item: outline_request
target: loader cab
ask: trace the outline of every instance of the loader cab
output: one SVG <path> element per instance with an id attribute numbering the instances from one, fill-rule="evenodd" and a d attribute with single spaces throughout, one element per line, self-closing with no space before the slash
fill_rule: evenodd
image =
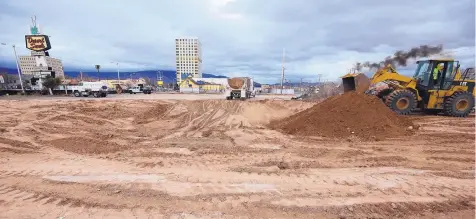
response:
<path id="1" fill-rule="evenodd" d="M 417 61 L 417 68 L 415 73 L 413 77 L 417 80 L 417 86 L 418 90 L 448 90 L 450 87 L 454 78 L 459 67 L 459 62 L 451 60 L 426 60 L 422 61 Z M 441 65 L 444 67 L 438 75 L 435 81 L 433 75 L 433 70 L 439 66 L 437 65 Z"/>

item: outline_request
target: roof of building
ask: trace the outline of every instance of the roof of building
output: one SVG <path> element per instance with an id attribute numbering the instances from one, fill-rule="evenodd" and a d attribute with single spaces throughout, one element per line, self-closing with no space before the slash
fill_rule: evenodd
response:
<path id="1" fill-rule="evenodd" d="M 187 77 L 189 78 L 184 79 L 184 81 L 182 81 L 182 83 L 187 80 L 192 82 L 193 83 L 197 85 L 220 85 L 220 84 L 208 82 L 200 80 L 194 80 L 193 78 Z"/>
<path id="2" fill-rule="evenodd" d="M 221 85 L 217 83 L 208 82 L 200 80 L 198 80 L 195 82 L 199 85 Z"/>

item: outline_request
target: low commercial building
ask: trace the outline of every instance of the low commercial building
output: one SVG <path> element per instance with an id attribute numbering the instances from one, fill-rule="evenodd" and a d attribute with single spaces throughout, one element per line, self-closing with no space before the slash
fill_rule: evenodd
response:
<path id="1" fill-rule="evenodd" d="M 6 90 L 17 89 L 21 89 L 20 81 L 19 80 L 18 75 L 10 74 L 9 74 L 6 72 L 0 72 L 0 90 Z"/>
<path id="2" fill-rule="evenodd" d="M 225 87 L 227 86 L 228 82 L 228 78 L 191 78 L 196 81 L 201 81 L 214 84 L 219 84 Z"/>
<path id="3" fill-rule="evenodd" d="M 180 92 L 185 93 L 217 93 L 224 92 L 224 88 L 226 87 L 221 84 L 207 82 L 203 80 L 199 80 L 190 77 L 183 80 L 182 81 L 179 86 L 180 86 Z M 200 78 L 198 79 L 202 79 L 204 78 Z"/>

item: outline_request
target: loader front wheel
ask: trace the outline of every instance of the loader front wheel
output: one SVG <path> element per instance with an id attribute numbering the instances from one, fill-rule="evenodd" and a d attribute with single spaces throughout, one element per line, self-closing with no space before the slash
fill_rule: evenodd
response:
<path id="1" fill-rule="evenodd" d="M 395 112 L 399 114 L 405 115 L 409 114 L 413 111 L 417 104 L 416 97 L 414 93 L 408 90 L 395 90 L 386 97 L 386 101 L 385 102 L 387 106 Z"/>
<path id="2" fill-rule="evenodd" d="M 458 117 L 466 117 L 471 111 L 471 110 L 474 106 L 474 100 L 471 93 L 467 92 L 456 92 L 451 96 L 446 99 L 444 103 L 444 113 L 451 116 Z"/>

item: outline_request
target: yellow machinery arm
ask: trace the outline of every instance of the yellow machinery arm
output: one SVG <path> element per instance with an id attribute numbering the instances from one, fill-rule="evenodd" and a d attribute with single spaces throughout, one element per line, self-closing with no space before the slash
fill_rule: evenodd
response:
<path id="1" fill-rule="evenodd" d="M 402 75 L 397 72 L 391 65 L 384 66 L 386 67 L 380 69 L 374 74 L 370 80 L 371 85 L 373 85 L 382 82 L 391 81 L 395 83 L 389 83 L 387 84 L 391 87 L 402 89 L 409 89 L 413 92 L 414 92 L 419 102 L 421 99 L 420 94 L 419 96 L 418 91 L 416 88 L 417 82 L 414 78 Z"/>
<path id="2" fill-rule="evenodd" d="M 400 84 L 394 84 L 402 88 L 407 88 L 412 82 L 416 84 L 416 82 L 413 78 L 401 75 L 390 65 L 380 69 L 374 74 L 370 80 L 370 84 L 375 84 L 380 82 L 389 81 L 389 80 L 398 82 Z"/>
<path id="3" fill-rule="evenodd" d="M 394 83 L 388 83 L 389 86 L 393 86 L 394 88 L 405 89 L 411 88 L 416 95 L 418 100 L 422 99 L 418 96 L 418 91 L 414 88 L 416 88 L 416 80 L 411 77 L 404 76 L 398 73 L 391 65 L 384 66 L 386 67 L 381 68 L 375 72 L 373 76 L 369 79 L 370 81 L 370 85 L 374 85 L 381 82 L 390 81 Z M 354 79 L 362 73 L 350 73 L 341 77 L 343 81 L 344 92 L 360 89 L 363 89 L 359 85 Z M 368 89 L 368 82 L 366 89 Z"/>

